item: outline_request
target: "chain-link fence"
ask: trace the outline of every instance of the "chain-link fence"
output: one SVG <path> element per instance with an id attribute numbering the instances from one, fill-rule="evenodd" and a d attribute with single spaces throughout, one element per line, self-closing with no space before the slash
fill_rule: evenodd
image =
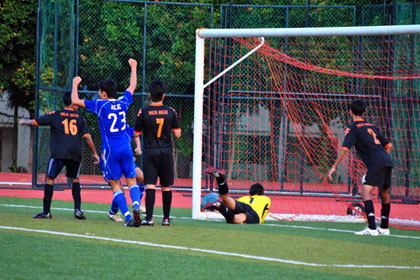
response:
<path id="1" fill-rule="evenodd" d="M 80 94 L 81 98 L 92 99 L 97 98 L 97 82 L 106 78 L 112 78 L 118 81 L 120 93 L 124 91 L 129 82 L 129 72 L 128 59 L 133 56 L 138 62 L 138 86 L 127 117 L 129 125 L 134 125 L 136 115 L 139 109 L 149 103 L 148 93 L 148 84 L 154 79 L 162 79 L 167 85 L 167 97 L 164 104 L 174 107 L 179 114 L 183 136 L 175 142 L 176 186 L 192 185 L 179 179 L 191 178 L 192 164 L 192 141 L 195 47 L 195 29 L 217 27 L 226 28 L 237 28 L 343 26 L 396 24 L 412 24 L 420 22 L 420 4 L 400 1 L 389 4 L 375 5 L 377 1 L 356 1 L 351 5 L 309 5 L 309 1 L 301 1 L 303 5 L 264 5 L 224 4 L 217 6 L 210 4 L 178 3 L 133 1 L 101 1 L 97 0 L 61 1 L 41 0 L 38 13 L 38 52 L 36 113 L 39 115 L 62 108 L 61 94 L 70 90 L 72 77 L 79 75 L 83 78 Z M 34 174 L 38 174 L 37 183 L 43 183 L 47 160 L 50 154 L 49 147 L 49 127 L 40 127 L 35 130 L 34 143 Z M 89 151 L 85 145 L 83 152 L 83 157 L 81 174 L 100 177 L 99 167 L 93 165 Z M 81 111 L 87 120 L 96 148 L 100 150 L 101 138 L 95 115 Z M 138 158 L 137 162 L 141 167 L 141 162 Z"/>

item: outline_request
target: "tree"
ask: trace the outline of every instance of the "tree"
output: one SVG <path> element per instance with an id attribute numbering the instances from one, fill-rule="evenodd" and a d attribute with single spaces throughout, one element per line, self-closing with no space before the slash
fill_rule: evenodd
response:
<path id="1" fill-rule="evenodd" d="M 17 158 L 17 142 L 18 108 L 21 107 L 27 110 L 32 118 L 34 116 L 35 84 L 35 65 L 36 31 L 36 1 L 26 0 L 10 0 L 0 2 L 0 54 L 0 91 L 2 92 L 7 91 L 9 95 L 9 100 L 8 105 L 14 109 L 14 134 L 15 139 L 13 147 L 13 165 L 16 166 Z"/>

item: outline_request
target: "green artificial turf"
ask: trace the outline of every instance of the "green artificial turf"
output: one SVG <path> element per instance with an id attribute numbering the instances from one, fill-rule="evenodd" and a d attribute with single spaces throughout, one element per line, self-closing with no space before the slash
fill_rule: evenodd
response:
<path id="1" fill-rule="evenodd" d="M 115 279 L 119 277 L 145 279 L 349 279 L 415 279 L 420 274 L 420 232 L 391 228 L 392 235 L 374 237 L 356 236 L 351 232 L 363 228 L 363 224 L 284 222 L 268 222 L 262 225 L 231 225 L 220 221 L 192 220 L 190 209 L 172 209 L 171 227 L 160 227 L 162 209 L 155 208 L 156 222 L 154 227 L 125 228 L 119 223 L 109 221 L 106 215 L 109 205 L 104 204 L 82 203 L 88 220 L 79 221 L 73 217 L 71 201 L 54 201 L 52 207 L 53 220 L 34 220 L 31 216 L 41 211 L 42 200 L 0 197 L 0 242 L 1 246 L 0 269 L 3 279 Z M 365 267 L 373 264 L 380 267 Z"/>

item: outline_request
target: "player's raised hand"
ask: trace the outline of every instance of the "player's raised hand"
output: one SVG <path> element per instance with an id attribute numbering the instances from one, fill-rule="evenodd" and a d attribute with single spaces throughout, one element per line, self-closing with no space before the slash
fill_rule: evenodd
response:
<path id="1" fill-rule="evenodd" d="M 137 61 L 134 59 L 130 58 L 128 62 L 129 62 L 130 67 L 135 68 L 137 67 Z"/>
<path id="2" fill-rule="evenodd" d="M 73 85 L 79 85 L 81 83 L 82 79 L 80 76 L 77 76 L 73 78 Z"/>

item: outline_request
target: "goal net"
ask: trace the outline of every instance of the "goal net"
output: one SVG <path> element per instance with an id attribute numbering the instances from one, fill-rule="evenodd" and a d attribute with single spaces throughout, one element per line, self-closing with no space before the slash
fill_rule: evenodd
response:
<path id="1" fill-rule="evenodd" d="M 282 220 L 340 221 L 364 221 L 363 215 L 356 210 L 348 214 L 358 202 L 362 204 L 360 192 L 366 168 L 353 149 L 346 156 L 340 165 L 332 183 L 327 182 L 326 174 L 336 158 L 345 134 L 346 127 L 350 124 L 349 103 L 356 98 L 363 100 L 369 105 L 363 119 L 374 124 L 393 143 L 394 149 L 392 155 L 393 163 L 391 224 L 420 228 L 420 142 L 419 114 L 420 110 L 420 25 L 400 26 L 280 29 L 198 30 L 196 40 L 196 70 L 194 130 L 193 183 L 193 218 L 220 218 L 219 213 L 203 212 L 200 205 L 202 196 L 217 189 L 216 183 L 202 172 L 209 165 L 226 171 L 226 178 L 233 196 L 246 195 L 254 182 L 260 182 L 273 200 L 268 218 Z M 380 218 L 381 201 L 376 192 L 374 200 L 376 216 Z"/>

